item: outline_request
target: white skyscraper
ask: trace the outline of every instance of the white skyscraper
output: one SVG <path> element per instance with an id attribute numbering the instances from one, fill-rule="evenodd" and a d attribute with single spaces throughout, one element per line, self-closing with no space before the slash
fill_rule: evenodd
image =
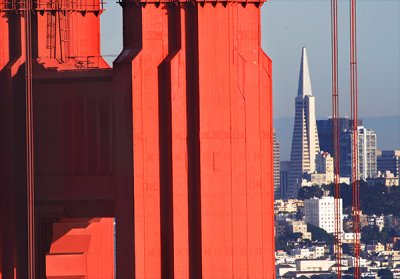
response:
<path id="1" fill-rule="evenodd" d="M 376 152 L 377 148 L 377 137 L 375 132 L 362 126 L 358 126 L 358 163 L 359 179 L 365 180 L 368 178 L 375 178 L 377 174 L 377 156 Z"/>
<path id="2" fill-rule="evenodd" d="M 288 183 L 288 196 L 296 197 L 302 180 L 303 173 L 313 173 L 316 169 L 315 159 L 320 150 L 316 123 L 315 110 L 315 99 L 312 95 L 312 91 L 306 49 L 303 47 L 300 69 L 300 73 L 298 89 L 298 93 L 295 102 L 295 116 L 291 151 L 289 176 Z"/>

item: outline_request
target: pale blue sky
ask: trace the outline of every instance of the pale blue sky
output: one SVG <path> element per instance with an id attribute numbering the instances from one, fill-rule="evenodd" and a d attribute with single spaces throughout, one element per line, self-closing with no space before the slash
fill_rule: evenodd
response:
<path id="1" fill-rule="evenodd" d="M 274 101 L 274 117 L 292 117 L 294 113 L 294 98 L 297 92 L 298 74 L 302 46 L 307 48 L 313 93 L 316 97 L 316 115 L 321 116 L 331 115 L 331 67 L 330 0 L 271 0 L 262 6 L 262 14 L 263 48 L 269 54 L 273 61 Z M 359 112 L 360 116 L 400 115 L 400 6 L 400 0 L 358 0 L 357 4 L 358 12 L 357 24 L 358 32 Z M 349 0 L 339 0 L 339 52 L 341 112 L 346 115 L 349 111 Z"/>
<path id="2" fill-rule="evenodd" d="M 330 97 L 331 58 L 330 53 L 330 0 L 270 0 L 262 6 L 262 42 L 263 48 L 273 61 L 274 103 L 274 117 L 293 117 L 294 111 L 294 98 L 297 92 L 298 77 L 301 49 L 304 45 L 307 49 L 313 92 L 316 97 L 316 112 L 319 117 L 330 115 L 331 108 Z M 360 116 L 375 116 L 400 115 L 400 0 L 358 0 L 358 7 L 359 108 Z M 349 15 L 348 0 L 339 0 L 339 29 L 340 35 L 339 44 L 340 82 L 341 110 L 342 114 L 348 113 L 349 95 L 348 91 L 349 59 L 349 29 L 348 22 Z M 102 16 L 102 51 L 111 62 L 120 51 L 122 42 L 122 19 L 120 6 L 114 2 L 110 2 L 105 6 L 106 10 Z"/>

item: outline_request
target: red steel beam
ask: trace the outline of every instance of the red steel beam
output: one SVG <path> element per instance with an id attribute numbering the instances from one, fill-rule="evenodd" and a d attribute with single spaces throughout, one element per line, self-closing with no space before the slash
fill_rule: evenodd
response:
<path id="1" fill-rule="evenodd" d="M 32 76 L 32 21 L 31 17 L 32 7 L 32 0 L 26 0 L 24 13 L 25 15 L 25 74 L 26 96 L 26 152 L 27 191 L 27 219 L 28 250 L 27 248 L 28 256 L 28 279 L 35 279 L 35 236 L 34 232 L 35 228 L 34 209 L 34 181 L 35 177 L 34 166 L 34 138 L 33 115 Z"/>

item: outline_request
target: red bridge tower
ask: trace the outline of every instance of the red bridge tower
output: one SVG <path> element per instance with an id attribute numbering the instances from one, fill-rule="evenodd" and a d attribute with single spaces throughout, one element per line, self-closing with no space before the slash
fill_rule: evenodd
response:
<path id="1" fill-rule="evenodd" d="M 135 272 L 138 278 L 272 278 L 274 274 L 274 260 L 273 210 L 271 61 L 260 48 L 260 7 L 262 1 L 178 1 L 122 1 L 124 20 L 124 50 L 114 63 L 114 81 L 117 104 L 133 104 L 125 110 L 133 115 L 128 121 L 128 113 L 119 110 L 121 119 L 118 123 L 126 123 L 121 134 L 133 127 L 133 141 L 127 136 L 126 145 L 133 144 L 133 185 L 135 201 L 134 207 L 135 247 Z"/>
<path id="2" fill-rule="evenodd" d="M 34 0 L 32 31 L 35 156 L 36 268 L 37 278 L 77 278 L 100 279 L 114 278 L 113 264 L 114 238 L 113 217 L 116 221 L 116 278 L 133 278 L 154 279 L 274 278 L 272 80 L 272 63 L 260 47 L 260 10 L 263 0 L 235 1 L 122 1 L 123 15 L 124 48 L 111 70 L 101 57 L 99 45 L 99 16 L 103 8 L 97 0 Z M 19 0 L 0 0 L 0 126 L 3 133 L 0 140 L 1 162 L 0 209 L 0 278 L 26 278 L 27 260 L 26 256 L 25 129 L 23 16 L 18 12 L 25 7 Z"/>

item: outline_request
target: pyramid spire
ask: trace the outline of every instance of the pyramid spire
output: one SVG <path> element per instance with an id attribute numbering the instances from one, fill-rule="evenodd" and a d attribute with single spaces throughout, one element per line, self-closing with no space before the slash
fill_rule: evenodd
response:
<path id="1" fill-rule="evenodd" d="M 309 71 L 307 55 L 306 49 L 304 46 L 302 49 L 302 54 L 300 68 L 299 80 L 298 91 L 298 96 L 304 96 L 309 95 L 307 96 L 312 96 L 312 92 L 310 76 Z"/>
<path id="2" fill-rule="evenodd" d="M 315 110 L 315 98 L 312 94 L 307 57 L 306 49 L 303 47 L 300 69 L 298 94 L 295 99 L 295 114 L 290 162 L 288 181 L 287 195 L 290 197 L 296 197 L 298 192 L 298 188 L 302 186 L 303 173 L 314 173 L 316 169 L 315 159 L 320 150 L 316 123 Z"/>

